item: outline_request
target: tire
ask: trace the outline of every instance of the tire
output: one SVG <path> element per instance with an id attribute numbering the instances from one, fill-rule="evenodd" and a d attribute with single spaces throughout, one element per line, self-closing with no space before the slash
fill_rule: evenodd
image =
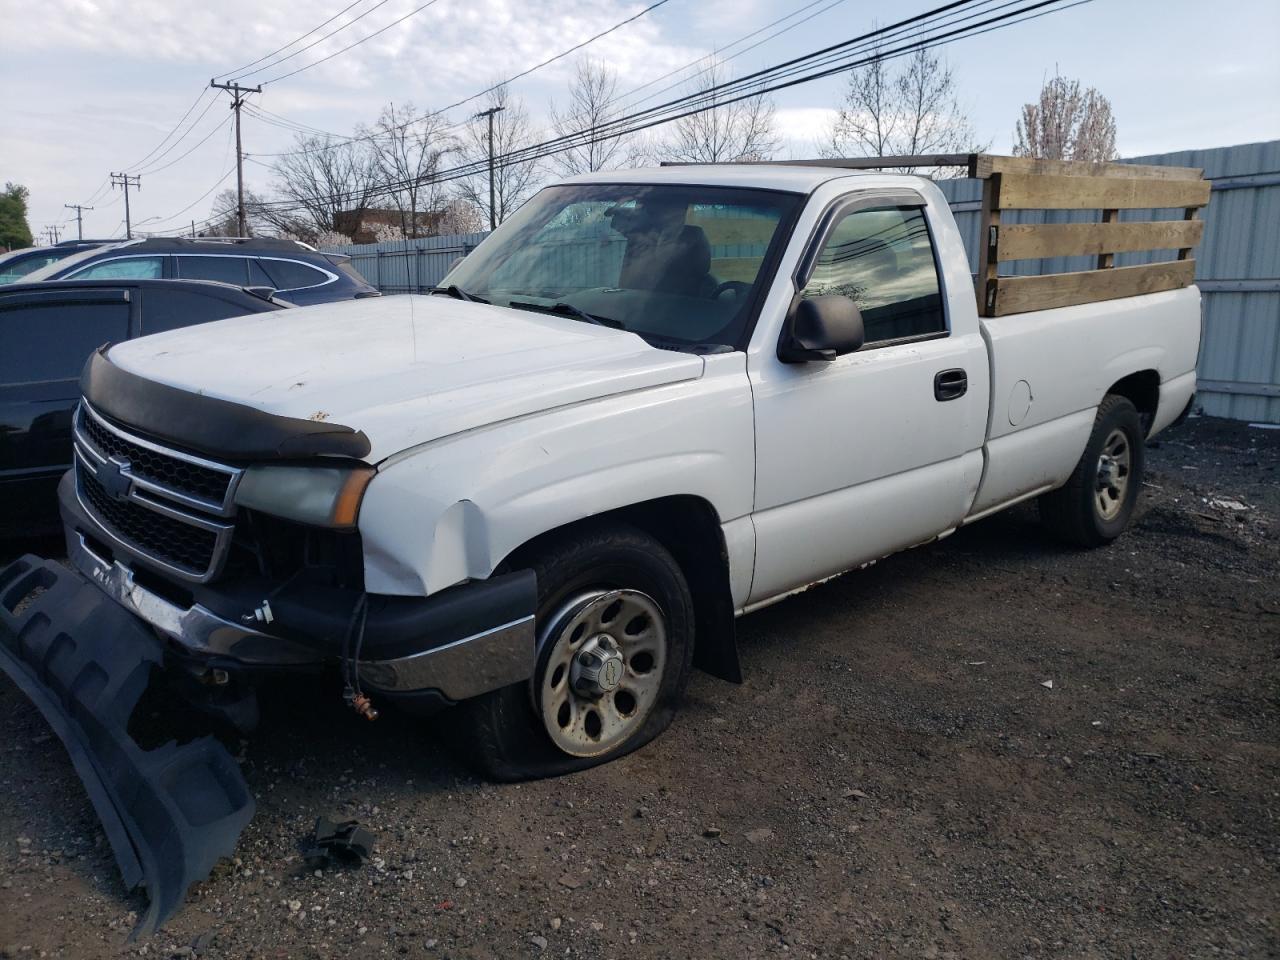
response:
<path id="1" fill-rule="evenodd" d="M 1038 503 L 1040 517 L 1045 526 L 1061 539 L 1078 546 L 1095 547 L 1111 542 L 1125 530 L 1132 516 L 1143 480 L 1145 463 L 1144 433 L 1140 416 L 1131 401 L 1121 396 L 1108 394 L 1099 406 L 1091 435 L 1081 458 L 1065 485 L 1040 497 Z"/>
<path id="2" fill-rule="evenodd" d="M 462 758 L 492 780 L 511 781 L 551 777 L 586 769 L 626 755 L 654 739 L 670 724 L 689 676 L 694 642 L 694 608 L 688 587 L 678 563 L 660 543 L 638 529 L 622 525 L 601 526 L 552 541 L 524 564 L 536 571 L 538 582 L 538 654 L 533 678 L 465 702 L 452 711 L 453 742 L 465 752 Z"/>

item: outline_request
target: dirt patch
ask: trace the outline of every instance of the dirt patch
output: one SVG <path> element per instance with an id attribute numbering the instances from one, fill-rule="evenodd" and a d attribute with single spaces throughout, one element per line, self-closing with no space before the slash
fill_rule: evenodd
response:
<path id="1" fill-rule="evenodd" d="M 1045 537 L 1028 506 L 809 592 L 740 622 L 746 684 L 737 688 L 697 674 L 678 722 L 659 742 L 611 766 L 554 781 L 503 787 L 480 782 L 451 759 L 435 732 L 391 713 L 369 725 L 342 709 L 337 691 L 282 687 L 266 702 L 263 729 L 242 747 L 243 768 L 260 806 L 238 849 L 147 949 L 151 956 L 272 957 L 869 957 L 1265 957 L 1279 953 L 1280 645 L 1280 434 L 1198 419 L 1154 444 L 1140 518 L 1126 537 L 1103 551 L 1064 550 Z M 10 683 L 0 684 L 0 955 L 87 957 L 137 955 L 125 941 L 132 919 L 108 849 L 60 744 Z M 378 861 L 361 869 L 306 870 L 299 848 L 318 814 L 359 818 L 379 834 Z"/>

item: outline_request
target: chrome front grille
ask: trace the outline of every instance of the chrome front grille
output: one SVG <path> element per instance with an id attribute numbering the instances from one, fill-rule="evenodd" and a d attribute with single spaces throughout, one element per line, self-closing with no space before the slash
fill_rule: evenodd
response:
<path id="1" fill-rule="evenodd" d="M 234 495 L 242 470 L 159 445 L 115 426 L 82 401 L 75 418 L 74 431 L 76 491 L 82 507 L 117 546 L 188 581 L 207 582 L 220 573 L 233 536 Z"/>

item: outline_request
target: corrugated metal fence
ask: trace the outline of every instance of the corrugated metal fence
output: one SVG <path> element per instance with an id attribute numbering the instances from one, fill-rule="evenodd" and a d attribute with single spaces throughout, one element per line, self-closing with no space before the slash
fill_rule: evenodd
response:
<path id="1" fill-rule="evenodd" d="M 1135 163 L 1201 167 L 1214 186 L 1203 241 L 1197 251 L 1196 281 L 1204 296 L 1204 333 L 1199 366 L 1199 399 L 1205 414 L 1252 421 L 1280 422 L 1280 141 L 1269 142 L 1130 158 Z M 384 293 L 426 292 L 443 278 L 453 261 L 473 249 L 487 234 L 479 233 L 334 248 L 352 256 L 355 267 Z M 981 184 L 973 180 L 948 180 L 938 183 L 952 205 L 976 270 Z M 1044 261 L 1021 261 L 1013 265 L 1015 273 L 1057 272 L 1092 268 L 1094 258 L 1058 258 Z M 1098 212 L 1033 212 L 1006 215 L 1006 222 L 1076 222 L 1098 219 Z M 1173 251 L 1162 254 L 1117 254 L 1115 264 L 1121 266 L 1174 258 Z M 1182 215 L 1178 211 L 1124 211 L 1120 219 L 1140 220 Z M 591 245 L 595 256 L 602 255 L 597 245 Z"/>
<path id="2" fill-rule="evenodd" d="M 487 232 L 451 235 L 360 245 L 348 245 L 326 248 L 326 252 L 344 253 L 352 256 L 352 265 L 372 284 L 385 294 L 424 293 L 439 283 L 455 260 L 469 253 L 487 236 Z"/>
<path id="3" fill-rule="evenodd" d="M 1196 282 L 1203 294 L 1204 331 L 1199 364 L 1198 402 L 1206 414 L 1250 421 L 1280 422 L 1280 141 L 1126 158 L 1135 163 L 1201 167 L 1213 185 L 1203 241 L 1196 251 Z M 938 184 L 952 204 L 975 270 L 979 237 L 980 181 L 952 180 Z M 1092 268 L 1094 258 L 1076 257 L 1001 265 L 1015 273 L 1057 272 Z M 1005 222 L 1078 222 L 1098 220 L 1098 212 L 1031 212 L 1005 213 Z M 1122 266 L 1174 259 L 1174 251 L 1157 254 L 1117 254 L 1114 264 Z M 1134 211 L 1122 211 L 1120 220 L 1181 219 L 1181 211 Z"/>

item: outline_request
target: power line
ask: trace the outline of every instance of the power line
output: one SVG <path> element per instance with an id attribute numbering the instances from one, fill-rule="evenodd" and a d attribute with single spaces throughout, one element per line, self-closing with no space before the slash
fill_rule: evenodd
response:
<path id="1" fill-rule="evenodd" d="M 149 173 L 168 168 L 187 156 L 204 143 L 212 135 L 212 131 L 201 141 L 174 160 L 159 167 L 155 166 L 177 148 L 199 125 L 204 118 L 218 101 L 215 95 L 206 105 L 196 118 L 167 146 L 159 152 L 153 151 L 154 156 L 145 164 L 140 166 L 140 171 Z M 222 124 L 218 124 L 212 129 L 217 130 Z"/>
<path id="2" fill-rule="evenodd" d="M 236 167 L 232 166 L 222 175 L 213 184 L 206 192 L 188 205 L 174 214 L 149 222 L 165 223 L 181 217 L 208 197 L 216 190 L 236 171 Z M 211 216 L 210 220 L 215 219 Z"/>
<path id="3" fill-rule="evenodd" d="M 632 16 L 557 54 L 464 100 L 443 109 L 448 110 L 485 95 L 557 61 L 635 21 L 668 2 L 670 0 L 658 0 Z"/>
<path id="4" fill-rule="evenodd" d="M 328 61 L 374 38 L 438 2 L 438 0 L 429 0 L 393 22 L 333 53 L 289 72 L 261 82 L 262 85 L 270 84 L 296 75 Z"/>
<path id="5" fill-rule="evenodd" d="M 613 120 L 597 128 L 560 136 L 495 157 L 495 167 L 535 161 L 587 143 L 633 133 L 712 109 L 849 70 L 986 33 L 1091 2 L 1082 0 L 1064 4 L 1064 0 L 1010 0 L 992 9 L 993 0 L 957 0 L 924 13 L 764 69 L 737 80 L 725 82 Z M 478 160 L 441 171 L 420 183 L 447 182 L 483 173 L 487 160 Z M 262 206 L 281 211 L 304 208 L 304 204 L 291 200 L 268 201 Z M 373 195 L 379 197 L 403 188 L 407 181 L 393 181 L 378 188 Z M 330 203 L 349 202 L 357 193 L 339 192 L 323 198 Z M 957 18 L 956 9 L 976 7 L 976 11 Z M 993 14 L 975 23 L 963 22 L 985 14 Z M 888 42 L 900 44 L 886 48 Z"/>
<path id="6" fill-rule="evenodd" d="M 420 122 L 436 117 L 480 98 L 516 80 L 529 75 L 537 70 L 566 56 L 634 21 L 667 2 L 669 0 L 660 0 L 634 15 L 617 23 L 605 30 L 546 60 L 480 91 L 446 106 L 397 125 L 391 129 L 401 130 Z M 336 142 L 318 149 L 333 149 L 343 144 L 369 138 L 357 135 L 342 138 Z M 291 156 L 301 152 L 296 150 L 283 152 L 258 155 L 276 157 Z"/>
<path id="7" fill-rule="evenodd" d="M 150 175 L 154 175 L 173 167 L 189 156 L 205 144 L 217 133 L 231 124 L 232 118 L 228 117 L 211 128 L 204 137 L 180 155 L 161 166 L 140 171 Z"/>
<path id="8" fill-rule="evenodd" d="M 959 26 L 937 35 L 929 33 L 938 25 L 931 23 L 955 9 L 973 5 L 976 0 L 957 0 L 915 16 L 754 73 L 609 122 L 601 128 L 565 135 L 511 152 L 495 159 L 498 166 L 535 161 L 589 142 L 633 133 L 735 102 L 804 83 L 881 60 L 887 60 L 969 36 L 975 36 L 1064 9 L 1080 6 L 1093 0 L 1080 0 L 1063 6 L 1063 0 L 1041 0 L 966 26 Z M 484 160 L 441 171 L 427 182 L 445 182 L 475 175 L 484 170 Z M 915 32 L 905 45 L 873 52 L 870 56 L 854 60 L 862 51 L 882 45 L 886 36 L 902 39 L 903 27 L 913 27 Z M 374 195 L 384 195 L 403 188 L 404 183 L 398 181 L 381 186 Z M 284 199 L 266 204 L 276 209 L 298 208 L 302 205 Z M 335 203 L 350 199 L 355 193 L 337 193 L 325 199 Z M 801 63 L 811 61 L 820 68 L 799 76 Z M 832 52 L 844 49 L 844 55 L 836 65 Z M 1009 0 L 1004 7 L 1026 0 Z"/>
<path id="9" fill-rule="evenodd" d="M 202 89 L 197 97 L 191 104 L 184 113 L 159 143 L 147 154 L 134 163 L 129 164 L 127 168 L 134 169 L 139 168 L 152 159 L 153 157 L 177 131 L 191 114 L 204 97 L 207 91 Z M 191 125 L 183 136 L 185 137 L 204 115 L 208 110 L 207 106 L 205 111 Z"/>
<path id="10" fill-rule="evenodd" d="M 258 73 L 262 72 L 287 61 L 312 48 L 348 28 L 368 16 L 387 3 L 390 0 L 380 0 L 375 5 L 344 24 L 284 57 L 242 74 L 238 74 L 235 79 L 241 80 Z"/>
<path id="11" fill-rule="evenodd" d="M 299 36 L 280 47 L 257 59 L 232 70 L 215 75 L 214 79 L 220 76 L 231 76 L 236 75 L 272 57 L 318 31 L 365 0 L 355 0 L 340 11 L 314 28 Z M 242 75 L 236 79 L 243 79 Z"/>
<path id="12" fill-rule="evenodd" d="M 630 90 L 618 97 L 619 102 L 625 102 L 639 92 L 695 66 L 707 59 L 719 59 L 722 63 L 734 59 L 826 12 L 847 0 L 832 0 L 821 10 L 765 37 L 757 43 L 729 56 L 723 56 L 724 52 L 753 37 L 824 2 L 824 0 L 811 0 L 813 1 L 786 15 L 771 22 L 717 49 Z M 651 96 L 673 88 L 669 85 Z M 693 77 L 688 77 L 680 82 L 686 82 Z M 644 102 L 652 97 L 647 97 L 638 102 Z M 700 71 L 696 76 L 706 71 Z"/>

